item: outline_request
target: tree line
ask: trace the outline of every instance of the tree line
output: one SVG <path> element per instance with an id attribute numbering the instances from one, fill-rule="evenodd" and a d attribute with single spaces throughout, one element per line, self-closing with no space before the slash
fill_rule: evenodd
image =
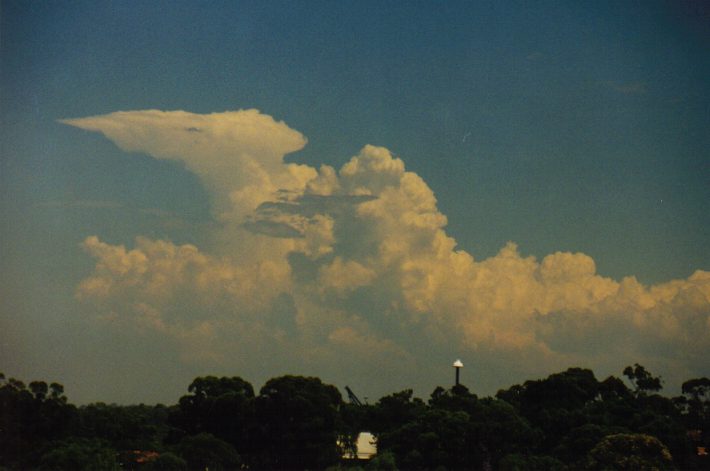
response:
<path id="1" fill-rule="evenodd" d="M 469 470 L 693 470 L 710 469 L 710 460 L 703 450 L 710 450 L 710 378 L 696 378 L 683 383 L 680 397 L 661 396 L 662 381 L 638 364 L 623 369 L 625 380 L 612 376 L 600 382 L 590 369 L 574 368 L 501 390 L 493 397 L 478 397 L 465 386 L 437 387 L 426 401 L 414 396 L 411 388 L 385 396 L 373 404 L 346 403 L 337 387 L 322 382 L 319 378 L 287 375 L 268 380 L 257 394 L 250 383 L 239 377 L 197 377 L 189 386 L 176 405 L 121 405 L 100 403 L 78 406 L 69 403 L 61 384 L 34 381 L 27 384 L 0 374 L 0 470 L 233 470 Z M 342 458 L 353 450 L 359 433 L 367 430 L 376 437 L 378 454 L 367 462 Z"/>

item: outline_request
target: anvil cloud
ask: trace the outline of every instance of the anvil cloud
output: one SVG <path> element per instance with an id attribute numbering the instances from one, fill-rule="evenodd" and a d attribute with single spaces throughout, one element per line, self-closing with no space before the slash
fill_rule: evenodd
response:
<path id="1" fill-rule="evenodd" d="M 686 279 L 645 286 L 632 277 L 615 280 L 597 274 L 594 259 L 582 253 L 556 252 L 539 259 L 522 255 L 512 241 L 489 259 L 475 260 L 446 233 L 447 217 L 438 210 L 434 193 L 420 176 L 406 169 L 404 161 L 385 148 L 367 145 L 339 169 L 286 163 L 283 156 L 306 146 L 305 136 L 255 109 L 202 115 L 185 112 L 147 110 L 63 120 L 65 124 L 101 133 L 123 150 L 181 162 L 200 179 L 212 198 L 213 217 L 220 222 L 209 246 L 200 247 L 138 237 L 133 247 L 107 244 L 99 234 L 87 236 L 82 246 L 95 261 L 95 271 L 78 285 L 75 295 L 103 321 L 147 337 L 168 337 L 180 346 L 180 361 L 224 369 L 249 377 L 257 369 L 317 374 L 332 380 L 379 378 L 385 388 L 400 388 L 434 374 L 440 360 L 462 356 L 480 367 L 476 381 L 487 392 L 508 385 L 494 371 L 514 371 L 508 375 L 519 380 L 574 365 L 617 374 L 627 363 L 648 363 L 672 382 L 706 373 L 705 355 L 710 349 L 710 272 L 698 271 Z"/>

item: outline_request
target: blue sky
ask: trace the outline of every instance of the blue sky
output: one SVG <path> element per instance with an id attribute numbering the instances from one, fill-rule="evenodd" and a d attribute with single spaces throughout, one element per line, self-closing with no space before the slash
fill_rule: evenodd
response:
<path id="1" fill-rule="evenodd" d="M 194 245 L 210 256 L 228 256 L 236 268 L 244 262 L 224 239 L 229 226 L 213 209 L 219 192 L 187 160 L 167 161 L 152 157 L 146 142 L 134 143 L 139 152 L 123 152 L 126 143 L 85 121 L 72 128 L 58 121 L 135 110 L 181 110 L 201 114 L 254 108 L 304 135 L 308 143 L 284 159 L 316 170 L 323 164 L 339 169 L 369 145 L 386 147 L 391 154 L 426 183 L 448 225 L 439 228 L 476 262 L 495 261 L 508 241 L 516 242 L 519 258 L 534 256 L 538 262 L 557 252 L 583 253 L 595 261 L 596 275 L 619 282 L 632 275 L 646 289 L 710 269 L 710 53 L 710 12 L 695 2 L 94 2 L 47 3 L 3 1 L 0 13 L 0 218 L 2 364 L 10 375 L 63 381 L 77 400 L 172 400 L 195 374 L 211 371 L 240 374 L 229 361 L 185 362 L 187 347 L 168 335 L 138 336 L 129 327 L 95 320 L 102 310 L 121 311 L 115 305 L 88 305 L 75 294 L 82 281 L 96 275 L 102 257 L 86 255 L 86 238 L 95 235 L 108 245 L 134 247 L 136 236 Z M 389 381 L 369 378 L 365 369 L 355 375 L 371 385 L 371 395 L 414 385 L 423 396 L 437 382 L 435 360 L 419 361 L 411 344 L 437 343 L 400 327 L 423 315 L 413 308 L 397 322 L 360 287 L 338 303 L 300 304 L 301 292 L 282 291 L 302 317 L 308 308 L 346 312 L 341 324 L 323 328 L 322 337 L 333 340 L 347 326 L 362 337 L 392 344 L 422 373 Z M 485 394 L 574 360 L 616 375 L 626 364 L 611 365 L 590 354 L 561 358 L 538 370 L 515 366 L 515 350 L 500 351 L 470 334 L 453 353 L 432 345 L 430 357 L 448 365 L 449 357 L 480 355 L 481 389 Z M 646 363 L 667 375 L 680 363 L 688 374 L 709 374 L 692 363 L 703 348 L 671 361 L 649 343 L 621 358 Z M 341 364 L 307 360 L 287 366 L 338 383 Z M 335 219 L 335 249 L 326 261 L 334 271 L 336 258 L 381 273 L 350 252 L 337 249 L 358 243 L 338 240 L 339 219 Z M 141 386 L 156 368 L 175 372 L 173 380 L 160 380 L 166 392 L 142 399 Z M 313 352 L 320 347 L 301 322 L 300 343 L 274 347 L 273 358 L 290 348 Z M 110 376 L 139 371 L 118 393 L 107 385 Z M 597 314 L 607 308 L 556 305 L 543 315 L 586 310 Z M 481 320 L 472 304 L 455 320 L 470 326 Z M 241 374 L 256 383 L 282 371 L 272 369 Z M 692 309 L 702 322 L 710 312 L 708 299 Z M 287 263 L 294 278 L 299 274 L 292 249 Z M 160 359 L 157 364 L 142 365 L 139 353 Z M 385 312 L 379 319 L 359 312 L 367 309 Z M 675 313 L 684 310 L 666 299 L 664 306 Z M 493 367 L 488 357 L 511 358 Z M 169 310 L 152 298 L 142 304 Z M 648 332 L 631 330 L 628 335 L 648 336 Z M 518 311 L 512 306 L 498 320 Z M 339 355 L 336 346 L 322 355 Z"/>

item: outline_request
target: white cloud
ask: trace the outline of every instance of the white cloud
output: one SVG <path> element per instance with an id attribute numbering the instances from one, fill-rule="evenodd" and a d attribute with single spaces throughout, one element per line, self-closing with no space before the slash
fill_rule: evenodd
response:
<path id="1" fill-rule="evenodd" d="M 433 192 L 420 176 L 406 170 L 404 162 L 382 147 L 366 146 L 338 171 L 325 165 L 319 169 L 282 162 L 284 154 L 301 148 L 306 142 L 301 134 L 254 110 L 204 115 L 181 112 L 137 111 L 63 121 L 82 128 L 101 132 L 124 149 L 179 160 L 203 180 L 227 224 L 212 247 L 203 248 L 138 238 L 134 249 L 106 244 L 93 235 L 83 245 L 96 261 L 95 272 L 78 286 L 77 296 L 105 314 L 107 320 L 135 329 L 172 337 L 182 345 L 185 357 L 249 369 L 249 363 L 277 371 L 286 364 L 295 371 L 337 375 L 346 368 L 363 376 L 371 373 L 365 365 L 375 362 L 387 372 L 404 363 L 416 371 L 432 371 L 439 356 L 469 356 L 526 372 L 577 365 L 619 370 L 628 363 L 648 361 L 668 376 L 709 374 L 703 360 L 710 348 L 710 273 L 699 271 L 689 278 L 647 287 L 632 278 L 617 281 L 597 275 L 594 260 L 585 254 L 560 252 L 538 259 L 522 256 L 511 242 L 495 256 L 481 261 L 456 248 L 456 241 L 445 233 L 446 217 L 439 212 Z M 405 386 L 408 379 L 392 377 L 380 380 Z M 489 387 L 507 386 L 488 376 Z"/>
<path id="2" fill-rule="evenodd" d="M 179 111 L 162 111 L 156 110 L 117 112 L 105 115 L 74 119 L 64 119 L 62 123 L 91 131 L 100 132 L 125 151 L 146 153 L 156 158 L 183 162 L 187 168 L 196 174 L 211 191 L 218 213 L 230 210 L 250 211 L 254 209 L 260 200 L 266 199 L 270 193 L 280 189 L 300 188 L 305 182 L 315 176 L 315 170 L 305 166 L 283 163 L 283 155 L 302 149 L 307 141 L 302 134 L 268 116 L 252 109 L 203 115 Z"/>

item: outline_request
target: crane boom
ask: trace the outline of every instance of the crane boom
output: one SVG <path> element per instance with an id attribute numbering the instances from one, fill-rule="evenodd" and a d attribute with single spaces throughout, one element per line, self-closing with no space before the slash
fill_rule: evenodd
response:
<path id="1" fill-rule="evenodd" d="M 346 391 L 348 394 L 349 399 L 351 403 L 362 407 L 362 403 L 352 390 L 347 386 L 345 386 Z"/>

